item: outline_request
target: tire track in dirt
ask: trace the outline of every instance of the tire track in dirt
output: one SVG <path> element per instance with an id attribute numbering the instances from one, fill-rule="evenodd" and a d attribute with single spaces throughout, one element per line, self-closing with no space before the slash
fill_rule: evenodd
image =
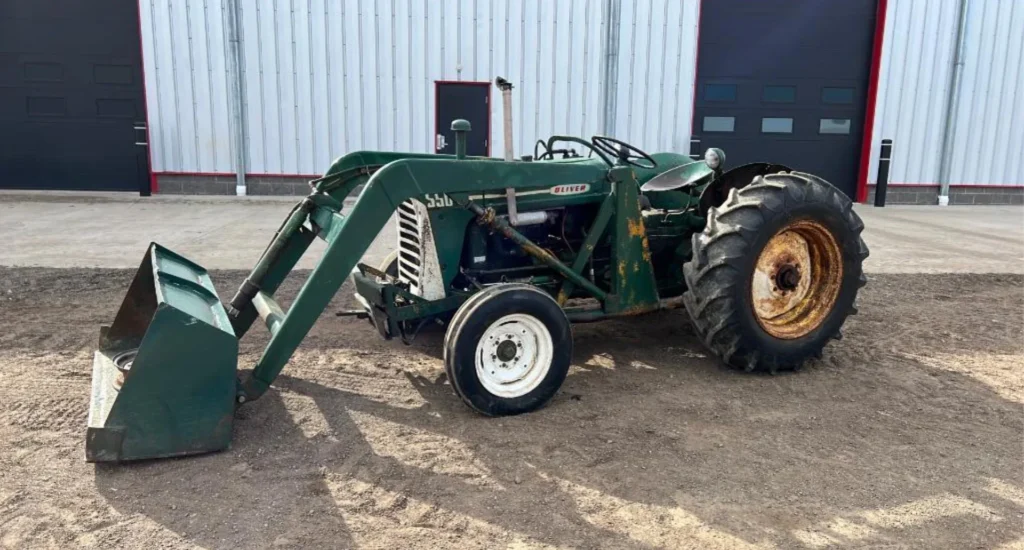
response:
<path id="1" fill-rule="evenodd" d="M 83 462 L 92 354 L 98 324 L 110 321 L 129 283 L 131 271 L 0 268 L 0 547 L 154 548 L 345 547 L 403 548 L 648 547 L 768 546 L 785 550 L 823 543 L 836 546 L 923 546 L 949 548 L 998 548 L 1024 539 L 1024 478 L 1021 466 L 1021 403 L 998 390 L 1019 390 L 1024 278 L 1018 275 L 879 275 L 865 288 L 859 315 L 849 323 L 845 339 L 827 347 L 825 358 L 796 375 L 750 377 L 727 371 L 709 358 L 681 312 L 577 326 L 574 370 L 552 405 L 534 414 L 502 419 L 483 418 L 466 410 L 441 375 L 441 331 L 423 334 L 411 347 L 384 341 L 364 322 L 332 315 L 350 301 L 351 287 L 343 288 L 267 395 L 237 411 L 232 449 L 206 457 L 97 466 Z M 266 343 L 266 331 L 255 330 L 241 342 L 240 368 L 252 367 Z M 220 290 L 232 291 L 242 272 L 214 272 Z M 299 272 L 280 289 L 287 304 L 303 280 Z"/>
<path id="2" fill-rule="evenodd" d="M 62 432 L 69 431 L 83 431 L 87 418 L 87 412 L 82 398 L 47 398 L 40 400 L 8 403 L 0 413 L 0 422 L 27 430 L 49 430 Z"/>

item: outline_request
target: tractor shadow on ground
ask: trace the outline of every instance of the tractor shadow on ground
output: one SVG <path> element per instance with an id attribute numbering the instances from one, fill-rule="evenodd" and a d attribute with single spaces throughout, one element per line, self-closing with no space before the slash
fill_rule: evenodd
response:
<path id="1" fill-rule="evenodd" d="M 268 396 L 239 410 L 233 450 L 208 457 L 97 469 L 96 484 L 112 505 L 126 514 L 140 513 L 196 544 L 213 547 L 278 543 L 312 547 L 394 546 L 462 535 L 507 543 L 518 538 L 554 545 L 590 547 L 675 546 L 686 540 L 702 547 L 736 547 L 766 542 L 785 548 L 880 544 L 913 540 L 940 547 L 995 546 L 1019 536 L 1024 500 L 1020 452 L 1021 403 L 1004 398 L 973 377 L 935 368 L 905 356 L 874 350 L 858 335 L 830 345 L 824 359 L 795 374 L 753 377 L 729 371 L 705 353 L 679 311 L 645 317 L 576 326 L 574 366 L 561 392 L 549 406 L 533 414 L 499 419 L 481 417 L 464 408 L 444 379 L 440 365 L 432 375 L 400 368 L 391 383 L 413 387 L 421 399 L 397 403 L 372 392 L 340 387 L 329 379 L 282 376 Z M 412 350 L 437 360 L 441 337 L 427 332 Z"/>
<path id="2" fill-rule="evenodd" d="M 290 416 L 278 394 L 273 391 L 260 400 L 257 414 L 236 413 L 236 439 L 230 450 L 208 455 L 122 464 L 96 464 L 96 487 L 112 506 L 126 515 L 141 514 L 176 534 L 189 544 L 208 548 L 269 547 L 315 548 L 320 547 L 352 548 L 356 546 L 339 508 L 327 490 L 322 470 L 305 462 L 310 453 L 323 453 L 328 447 L 323 442 L 306 439 L 298 425 L 287 423 Z M 273 430 L 259 433 L 259 426 L 266 418 L 276 418 Z"/>

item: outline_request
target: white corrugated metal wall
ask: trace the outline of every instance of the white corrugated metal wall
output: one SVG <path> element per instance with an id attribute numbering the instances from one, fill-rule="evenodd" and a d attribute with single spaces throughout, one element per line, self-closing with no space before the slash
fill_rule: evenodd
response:
<path id="1" fill-rule="evenodd" d="M 1015 185 L 1024 184 L 1024 71 L 1024 3 L 1019 0 L 972 0 L 969 5 L 966 53 L 961 91 L 955 114 L 958 124 L 954 143 L 951 179 L 953 183 L 972 184 Z"/>
<path id="2" fill-rule="evenodd" d="M 242 2 L 243 68 L 250 174 L 319 174 L 333 157 L 358 148 L 432 151 L 435 80 L 489 81 L 500 74 L 515 82 L 516 154 L 530 152 L 534 140 L 557 132 L 588 136 L 602 131 L 602 67 L 605 60 L 605 0 L 520 1 L 484 0 L 262 0 Z M 226 0 L 140 0 L 154 172 L 232 173 L 224 15 Z M 937 184 L 956 25 L 956 0 L 889 0 L 869 173 L 874 183 L 880 139 L 891 138 L 895 143 L 890 178 L 892 183 Z M 951 174 L 952 184 L 1024 185 L 1024 55 L 1024 4 L 1016 0 L 970 0 L 963 85 L 955 113 L 958 118 Z M 700 0 L 619 0 L 618 49 L 615 53 L 613 134 L 649 150 L 686 150 L 689 137 Z M 492 88 L 491 154 L 499 157 L 503 149 L 500 104 L 497 90 Z"/>
<path id="3" fill-rule="evenodd" d="M 879 142 L 887 137 L 894 142 L 889 182 L 896 184 L 935 185 L 939 183 L 939 168 L 945 118 L 945 105 L 956 44 L 957 0 L 889 0 L 874 126 L 869 182 L 876 182 Z M 969 0 L 961 93 L 953 113 L 957 120 L 957 129 L 952 148 L 951 185 L 969 185 L 1018 186 L 1024 184 L 1024 56 L 1024 3 L 1019 0 Z"/>
<path id="4" fill-rule="evenodd" d="M 649 151 L 668 151 L 689 152 L 696 60 L 697 37 L 699 28 L 699 2 L 660 1 L 656 2 L 632 2 L 627 0 L 622 3 L 622 9 L 619 41 L 615 127 L 608 133 Z"/>
<path id="5" fill-rule="evenodd" d="M 433 151 L 435 80 L 490 81 L 501 75 L 514 82 L 515 154 L 532 152 L 534 140 L 554 134 L 593 135 L 602 132 L 602 77 L 605 0 L 516 1 L 490 0 L 262 0 L 242 2 L 244 109 L 248 130 L 248 172 L 262 174 L 316 174 L 322 172 L 333 157 L 357 149 Z M 154 172 L 231 172 L 223 0 L 141 0 L 143 38 Z M 620 1 L 622 12 L 615 135 L 649 150 L 686 150 L 689 139 L 699 0 Z M 492 86 L 490 153 L 499 157 L 504 149 L 500 93 Z"/>
<path id="6" fill-rule="evenodd" d="M 229 173 L 233 170 L 228 116 L 229 112 L 228 79 L 226 68 L 226 45 L 224 33 L 222 0 L 140 0 L 140 6 L 146 97 L 154 171 L 221 172 Z"/>

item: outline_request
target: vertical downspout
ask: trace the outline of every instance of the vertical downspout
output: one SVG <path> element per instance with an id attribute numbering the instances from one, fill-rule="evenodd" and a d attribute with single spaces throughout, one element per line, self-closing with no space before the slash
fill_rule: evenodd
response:
<path id="1" fill-rule="evenodd" d="M 242 65 L 241 26 L 241 6 L 238 0 L 226 0 L 226 20 L 228 53 L 227 57 L 228 67 L 229 100 L 231 113 L 230 124 L 231 141 L 234 145 L 234 166 L 236 174 L 236 196 L 243 196 L 247 195 L 246 179 L 248 140 L 247 130 L 243 113 L 244 83 L 241 69 Z"/>
<path id="2" fill-rule="evenodd" d="M 613 135 L 615 131 L 615 125 L 617 102 L 618 60 L 621 8 L 621 0 L 605 0 L 603 7 L 603 17 L 605 26 L 602 47 L 604 56 L 601 73 L 601 96 L 600 101 L 603 112 L 601 134 L 606 135 Z"/>
<path id="3" fill-rule="evenodd" d="M 939 178 L 940 188 L 938 200 L 939 206 L 947 206 L 949 202 L 950 174 L 952 163 L 952 149 L 955 138 L 957 122 L 956 110 L 960 93 L 966 44 L 966 31 L 969 9 L 969 0 L 959 0 L 958 9 L 958 24 L 956 32 L 956 48 L 951 72 L 949 92 L 947 96 L 945 112 L 943 138 L 940 157 Z"/>

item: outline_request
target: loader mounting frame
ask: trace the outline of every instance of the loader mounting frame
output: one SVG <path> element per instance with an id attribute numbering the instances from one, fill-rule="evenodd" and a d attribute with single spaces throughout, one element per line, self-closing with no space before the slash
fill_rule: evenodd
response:
<path id="1" fill-rule="evenodd" d="M 349 274 L 353 275 L 361 297 L 371 296 L 371 311 L 381 307 L 381 315 L 374 315 L 374 324 L 385 338 L 402 334 L 401 322 L 433 317 L 454 311 L 470 295 L 455 293 L 439 300 L 424 300 L 393 284 L 375 282 L 378 278 L 359 268 L 357 262 L 401 202 L 431 194 L 444 194 L 475 214 L 479 223 L 516 243 L 522 250 L 564 277 L 557 298 L 562 306 L 577 288 L 597 300 L 598 306 L 566 307 L 567 316 L 583 321 L 618 315 L 631 315 L 679 305 L 677 300 L 659 300 L 633 168 L 625 165 L 504 163 L 486 159 L 468 158 L 454 162 L 437 155 L 404 155 L 395 160 L 379 157 L 380 153 L 354 153 L 339 160 L 289 217 L 231 304 L 232 325 L 240 337 L 260 317 L 272 335 L 270 340 L 250 374 L 239 381 L 237 400 L 240 404 L 260 397 L 270 386 Z M 608 182 L 612 189 L 602 203 L 585 242 L 570 267 L 522 235 L 505 220 L 469 197 L 500 181 L 511 182 L 520 191 L 549 187 L 560 182 Z M 274 301 L 274 292 L 311 243 L 314 235 L 326 241 L 327 247 L 287 312 Z M 603 290 L 583 275 L 584 268 L 597 243 L 609 230 L 614 232 L 613 258 L 615 265 L 609 290 Z M 349 214 L 342 214 L 342 200 L 369 171 L 374 170 Z M 405 306 L 396 301 L 400 295 Z"/>

